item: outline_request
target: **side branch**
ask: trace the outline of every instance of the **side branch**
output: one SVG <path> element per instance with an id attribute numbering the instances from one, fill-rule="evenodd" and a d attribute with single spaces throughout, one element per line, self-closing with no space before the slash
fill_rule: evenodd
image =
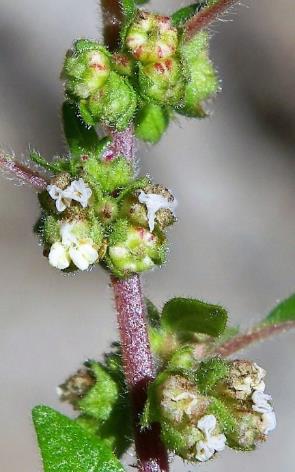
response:
<path id="1" fill-rule="evenodd" d="M 47 180 L 37 172 L 10 158 L 9 158 L 2 154 L 0 154 L 0 169 L 11 174 L 22 182 L 26 183 L 30 185 L 39 192 L 45 190 L 48 184 Z"/>
<path id="2" fill-rule="evenodd" d="M 221 345 L 216 349 L 215 354 L 219 355 L 223 357 L 227 357 L 243 349 L 256 342 L 263 341 L 273 336 L 287 331 L 295 328 L 295 321 L 288 321 L 276 325 L 264 326 L 246 334 L 235 337 L 229 341 Z"/>
<path id="3" fill-rule="evenodd" d="M 202 10 L 194 16 L 186 23 L 185 28 L 185 40 L 188 41 L 193 38 L 196 34 L 206 27 L 224 13 L 232 6 L 238 2 L 238 0 L 220 0 L 210 7 L 206 8 Z"/>

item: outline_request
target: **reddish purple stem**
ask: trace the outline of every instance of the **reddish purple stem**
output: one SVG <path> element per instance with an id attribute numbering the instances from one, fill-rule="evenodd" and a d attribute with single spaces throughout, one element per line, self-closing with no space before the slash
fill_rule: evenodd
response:
<path id="1" fill-rule="evenodd" d="M 143 472 L 165 472 L 169 470 L 167 453 L 160 439 L 160 428 L 158 424 L 153 424 L 149 430 L 142 431 L 140 425 L 140 416 L 143 410 L 147 397 L 147 389 L 150 382 L 154 379 L 155 373 L 149 342 L 147 329 L 145 307 L 142 292 L 140 279 L 138 275 L 134 275 L 123 281 L 112 276 L 112 281 L 115 297 L 121 341 L 123 361 L 126 379 L 129 389 L 133 407 L 135 431 L 135 443 L 138 459 L 138 469 Z"/>
<path id="2" fill-rule="evenodd" d="M 108 133 L 112 139 L 112 143 L 108 146 L 107 150 L 104 155 L 104 159 L 112 159 L 121 155 L 122 156 L 131 161 L 134 161 L 135 157 L 135 142 L 133 129 L 134 128 L 130 127 L 125 130 L 120 132 L 113 130 L 115 129 L 109 128 L 107 129 Z"/>
<path id="3" fill-rule="evenodd" d="M 186 23 L 185 28 L 185 40 L 188 41 L 194 37 L 198 32 L 207 27 L 221 15 L 226 12 L 229 8 L 238 2 L 238 0 L 220 0 L 211 7 L 205 8 L 198 13 L 194 16 Z"/>
<path id="4" fill-rule="evenodd" d="M 220 355 L 223 357 L 227 357 L 247 347 L 255 342 L 263 341 L 277 334 L 283 333 L 290 329 L 295 329 L 295 321 L 288 321 L 274 325 L 266 325 L 262 327 L 248 333 L 235 337 L 227 342 L 219 346 L 215 352 L 215 354 Z"/>
<path id="5" fill-rule="evenodd" d="M 18 162 L 13 159 L 0 155 L 0 168 L 10 173 L 18 179 L 25 183 L 30 185 L 39 192 L 45 190 L 49 182 L 42 176 L 38 173 Z"/>

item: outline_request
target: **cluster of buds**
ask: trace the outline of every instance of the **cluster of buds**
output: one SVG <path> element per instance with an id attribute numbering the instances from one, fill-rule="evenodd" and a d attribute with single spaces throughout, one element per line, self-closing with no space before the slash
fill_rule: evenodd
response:
<path id="1" fill-rule="evenodd" d="M 137 100 L 135 91 L 126 78 L 122 76 L 128 68 L 121 57 L 121 61 L 118 55 L 114 56 L 114 62 L 111 55 L 105 48 L 95 41 L 85 40 L 78 40 L 67 54 L 64 65 L 62 76 L 65 80 L 65 84 L 66 92 L 69 98 L 78 103 L 79 109 L 82 117 L 85 122 L 90 125 L 95 125 L 99 120 L 120 130 L 126 128 L 134 116 L 137 106 Z M 124 72 L 121 76 L 117 71 Z"/>
<path id="2" fill-rule="evenodd" d="M 66 55 L 62 76 L 65 81 L 66 97 L 77 104 L 82 118 L 89 125 L 93 126 L 100 122 L 122 131 L 135 119 L 137 137 L 150 142 L 158 141 L 168 125 L 171 116 L 176 112 L 192 117 L 204 117 L 203 102 L 218 91 L 218 82 L 215 71 L 208 57 L 208 36 L 205 32 L 199 34 L 189 42 L 184 41 L 182 28 L 173 24 L 172 18 L 138 10 L 128 27 L 124 36 L 121 49 L 111 53 L 98 42 L 82 39 L 75 42 L 73 47 Z"/>
<path id="3" fill-rule="evenodd" d="M 176 203 L 172 194 L 160 185 L 154 185 L 146 178 L 134 179 L 132 165 L 123 157 L 110 159 L 89 155 L 82 155 L 74 176 L 65 171 L 56 173 L 45 190 L 38 196 L 43 211 L 38 229 L 44 245 L 44 252 L 52 266 L 64 271 L 86 270 L 95 264 L 101 263 L 111 269 L 114 274 L 120 277 L 148 270 L 165 262 L 167 247 L 165 228 L 175 221 L 174 211 Z"/>
<path id="4" fill-rule="evenodd" d="M 171 372 L 167 371 L 160 374 L 150 389 L 149 398 L 143 420 L 144 426 L 160 418 L 162 433 L 162 438 L 168 448 L 184 459 L 191 462 L 204 462 L 210 459 L 217 453 L 225 449 L 226 445 L 232 448 L 245 451 L 254 449 L 257 443 L 265 440 L 267 436 L 276 426 L 276 421 L 271 402 L 271 397 L 264 393 L 265 385 L 263 379 L 266 372 L 254 363 L 247 361 L 226 361 L 215 357 L 201 363 L 196 370 L 188 372 Z"/>

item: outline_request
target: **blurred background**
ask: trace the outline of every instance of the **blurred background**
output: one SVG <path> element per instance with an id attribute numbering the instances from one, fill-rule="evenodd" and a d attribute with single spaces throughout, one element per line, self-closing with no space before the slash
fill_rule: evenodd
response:
<path id="1" fill-rule="evenodd" d="M 295 188 L 295 21 L 293 0 L 245 0 L 246 6 L 236 8 L 221 21 L 212 25 L 212 53 L 223 81 L 223 94 L 217 96 L 212 117 L 206 121 L 196 122 L 180 119 L 172 125 L 160 144 L 153 148 L 141 147 L 142 172 L 148 172 L 158 181 L 173 189 L 179 200 L 179 223 L 170 231 L 171 253 L 165 269 L 144 276 L 146 295 L 160 306 L 173 295 L 193 296 L 226 306 L 231 314 L 233 323 L 246 327 L 266 314 L 276 302 L 294 292 L 295 280 L 294 210 Z M 71 415 L 71 410 L 58 402 L 55 388 L 87 358 L 98 358 L 117 335 L 112 296 L 107 275 L 100 269 L 73 277 L 64 277 L 49 266 L 31 230 L 39 212 L 36 196 L 30 189 L 17 187 L 3 178 L 0 182 L 0 289 L 1 305 L 0 328 L 0 472 L 42 472 L 30 418 L 31 407 L 43 402 Z M 97 38 L 100 32 L 98 25 L 99 12 L 96 0 L 61 0 L 57 1 L 19 0 L 0 0 L 0 143 L 4 148 L 13 150 L 18 157 L 27 152 L 30 145 L 49 158 L 65 151 L 59 119 L 62 91 L 59 75 L 65 51 L 76 37 Z M 204 472 L 247 471 L 290 472 L 294 470 L 295 413 L 294 409 L 295 387 L 295 332 L 249 349 L 244 355 L 268 369 L 267 389 L 273 396 L 279 425 L 269 440 L 254 453 L 241 455 L 228 449 L 220 458 L 203 466 Z M 188 2 L 157 0 L 151 6 L 167 13 Z M 171 471 L 191 471 L 196 469 L 176 461 Z M 125 463 L 132 465 L 134 459 L 129 454 Z"/>

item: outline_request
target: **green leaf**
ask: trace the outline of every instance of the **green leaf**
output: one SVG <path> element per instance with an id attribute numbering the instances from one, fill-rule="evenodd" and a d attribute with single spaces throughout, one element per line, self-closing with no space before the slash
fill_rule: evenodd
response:
<path id="1" fill-rule="evenodd" d="M 71 154 L 74 156 L 79 157 L 83 154 L 89 152 L 94 152 L 99 144 L 99 139 L 95 130 L 94 127 L 87 127 L 83 122 L 79 116 L 76 106 L 68 102 L 64 102 L 62 110 L 63 119 L 64 133 L 70 149 Z"/>
<path id="2" fill-rule="evenodd" d="M 32 414 L 43 462 L 44 472 L 123 472 L 124 469 L 122 465 L 107 446 L 99 441 L 93 436 L 85 431 L 75 422 L 52 409 L 46 406 L 38 406 L 33 409 Z"/>
<path id="3" fill-rule="evenodd" d="M 95 362 L 89 362 L 88 366 L 96 378 L 96 382 L 89 392 L 85 395 L 83 399 L 79 401 L 79 407 L 82 412 L 95 418 L 98 420 L 103 421 L 109 417 L 112 411 L 113 406 L 117 400 L 119 395 L 117 384 L 109 374 L 102 364 Z"/>
<path id="4" fill-rule="evenodd" d="M 198 370 L 196 374 L 196 378 L 197 382 L 199 388 L 202 393 L 207 394 L 211 392 L 219 381 L 223 379 L 228 375 L 229 371 L 228 363 L 224 360 L 217 357 L 216 358 L 212 358 L 208 360 L 201 363 Z"/>
<path id="5" fill-rule="evenodd" d="M 161 321 L 162 325 L 176 332 L 185 332 L 202 333 L 216 337 L 222 334 L 226 326 L 227 320 L 227 312 L 223 307 L 216 305 L 208 304 L 195 299 L 179 298 L 173 298 L 164 305 Z"/>
<path id="6" fill-rule="evenodd" d="M 131 24 L 135 17 L 137 11 L 136 2 L 133 0 L 121 0 L 121 2 L 123 13 L 125 19 L 122 25 L 120 33 L 122 47 L 124 47 L 124 44 L 128 30 Z"/>
<path id="7" fill-rule="evenodd" d="M 121 0 L 122 8 L 123 12 L 125 17 L 129 19 L 133 17 L 136 11 L 136 4 L 134 0 Z"/>
<path id="8" fill-rule="evenodd" d="M 265 319 L 262 323 L 263 324 L 277 324 L 289 321 L 295 321 L 295 293 L 288 298 L 283 301 L 276 306 Z"/>
<path id="9" fill-rule="evenodd" d="M 171 17 L 173 26 L 178 27 L 180 27 L 197 12 L 200 11 L 201 8 L 206 5 L 206 2 L 201 1 L 182 8 L 173 13 Z"/>

